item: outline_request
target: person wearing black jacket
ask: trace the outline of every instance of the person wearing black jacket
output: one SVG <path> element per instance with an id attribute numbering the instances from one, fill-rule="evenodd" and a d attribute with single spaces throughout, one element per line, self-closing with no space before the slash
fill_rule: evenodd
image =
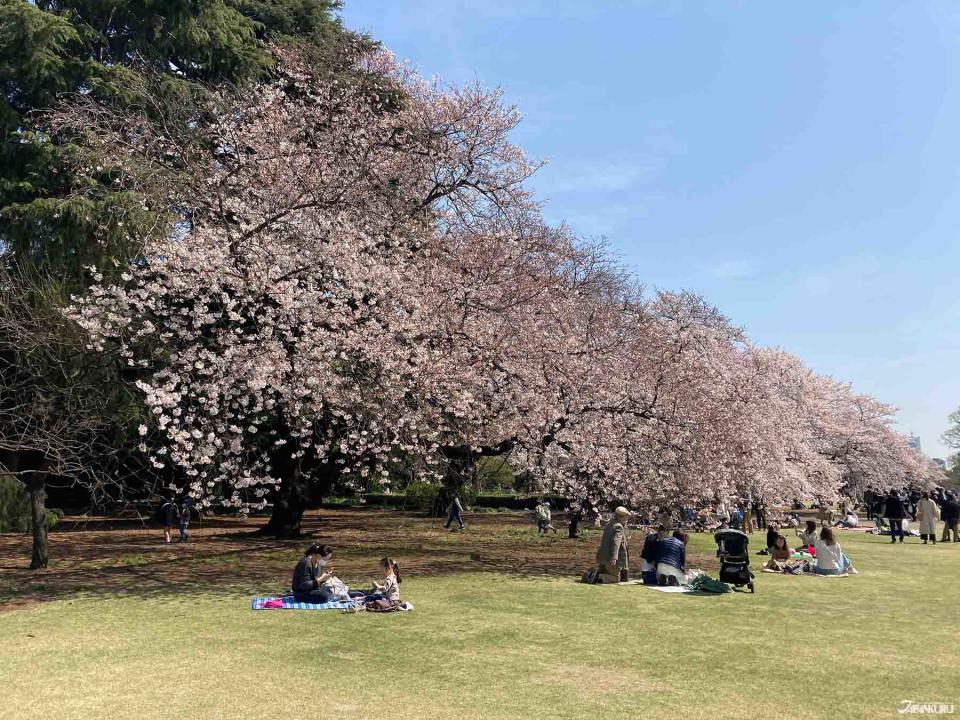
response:
<path id="1" fill-rule="evenodd" d="M 952 492 L 946 494 L 941 510 L 941 518 L 944 522 L 944 528 L 941 540 L 949 543 L 951 531 L 952 533 L 954 542 L 960 542 L 960 533 L 958 533 L 958 524 L 960 524 L 960 502 L 958 502 L 956 493 Z"/>
<path id="2" fill-rule="evenodd" d="M 895 543 L 899 533 L 899 542 L 904 543 L 903 520 L 907 517 L 907 513 L 904 501 L 896 491 L 891 491 L 886 499 L 884 507 L 884 517 L 889 521 L 891 532 L 891 543 Z"/>
<path id="3" fill-rule="evenodd" d="M 313 544 L 306 549 L 304 556 L 295 567 L 292 580 L 292 591 L 297 601 L 315 604 L 321 604 L 329 602 L 332 597 L 332 593 L 328 588 L 324 587 L 324 583 L 333 576 L 333 572 L 326 570 L 326 561 L 332 553 L 330 546 L 326 545 Z"/>
<path id="4" fill-rule="evenodd" d="M 164 527 L 164 534 L 166 543 L 171 543 L 173 528 L 179 524 L 180 520 L 180 512 L 173 495 L 170 495 L 160 509 L 160 514 Z"/>
<path id="5" fill-rule="evenodd" d="M 660 524 L 655 532 L 649 533 L 645 538 L 641 553 L 641 576 L 645 584 L 656 584 L 656 567 L 659 557 L 659 550 L 660 544 L 667 536 L 667 529 L 665 525 Z"/>

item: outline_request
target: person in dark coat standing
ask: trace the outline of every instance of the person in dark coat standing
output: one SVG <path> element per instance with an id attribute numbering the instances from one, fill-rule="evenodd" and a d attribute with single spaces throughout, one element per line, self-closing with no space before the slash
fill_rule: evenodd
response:
<path id="1" fill-rule="evenodd" d="M 960 542 L 960 533 L 958 533 L 958 524 L 960 524 L 960 503 L 955 492 L 946 493 L 941 512 L 941 518 L 944 522 L 944 528 L 941 540 L 948 543 L 952 532 L 953 542 Z"/>
<path id="2" fill-rule="evenodd" d="M 907 517 L 907 512 L 904 501 L 896 491 L 891 491 L 886 499 L 884 507 L 884 517 L 889 521 L 891 536 L 891 543 L 896 542 L 898 534 L 900 543 L 904 542 L 903 520 Z"/>
<path id="3" fill-rule="evenodd" d="M 181 516 L 173 495 L 170 495 L 162 506 L 160 511 L 160 515 L 164 526 L 164 534 L 166 543 L 171 543 L 173 529 L 179 524 Z"/>
<path id="4" fill-rule="evenodd" d="M 454 495 L 452 500 L 448 508 L 448 512 L 446 522 L 444 526 L 445 529 L 450 529 L 453 521 L 456 520 L 460 530 L 464 529 L 465 525 L 462 519 L 462 515 L 463 507 L 458 496 Z"/>
<path id="5" fill-rule="evenodd" d="M 192 502 L 189 496 L 184 496 L 180 509 L 179 526 L 180 542 L 186 542 L 189 538 L 189 526 L 191 515 Z"/>
<path id="6" fill-rule="evenodd" d="M 863 493 L 863 505 L 866 511 L 867 520 L 871 522 L 874 518 L 874 508 L 876 500 L 876 494 L 872 488 L 873 487 L 868 487 Z"/>

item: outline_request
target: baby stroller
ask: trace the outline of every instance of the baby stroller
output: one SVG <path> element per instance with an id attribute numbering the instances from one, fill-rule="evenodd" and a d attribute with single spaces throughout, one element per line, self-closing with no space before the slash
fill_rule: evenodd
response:
<path id="1" fill-rule="evenodd" d="M 748 535 L 740 530 L 726 528 L 718 531 L 713 535 L 717 546 L 717 557 L 721 559 L 721 564 L 719 577 L 720 581 L 737 587 L 747 586 L 752 594 L 755 590 L 753 580 L 755 576 L 749 569 Z"/>

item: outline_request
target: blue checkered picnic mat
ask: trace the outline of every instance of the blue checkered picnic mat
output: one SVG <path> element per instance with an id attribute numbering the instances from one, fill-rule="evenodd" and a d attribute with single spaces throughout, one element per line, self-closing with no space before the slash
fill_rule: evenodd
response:
<path id="1" fill-rule="evenodd" d="M 351 601 L 333 601 L 322 604 L 316 604 L 296 601 L 293 596 L 278 597 L 266 596 L 264 597 L 254 597 L 251 604 L 251 609 L 256 610 L 282 609 L 305 610 L 341 610 L 349 608 L 354 603 Z M 283 603 L 282 608 L 266 608 L 262 606 L 267 602 L 273 600 L 279 600 Z"/>

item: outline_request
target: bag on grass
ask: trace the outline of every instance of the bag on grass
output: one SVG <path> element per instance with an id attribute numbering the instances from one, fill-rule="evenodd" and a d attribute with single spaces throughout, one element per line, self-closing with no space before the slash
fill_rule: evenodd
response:
<path id="1" fill-rule="evenodd" d="M 695 590 L 717 593 L 728 593 L 733 590 L 726 584 L 712 578 L 705 573 L 701 573 L 692 580 L 689 587 Z"/>
<path id="2" fill-rule="evenodd" d="M 385 599 L 377 599 L 365 603 L 365 608 L 367 612 L 391 612 L 399 610 L 401 603 L 396 601 L 392 601 Z"/>
<path id="3" fill-rule="evenodd" d="M 599 570 L 596 568 L 592 568 L 584 573 L 581 578 L 581 582 L 588 584 L 595 584 L 599 583 Z"/>

